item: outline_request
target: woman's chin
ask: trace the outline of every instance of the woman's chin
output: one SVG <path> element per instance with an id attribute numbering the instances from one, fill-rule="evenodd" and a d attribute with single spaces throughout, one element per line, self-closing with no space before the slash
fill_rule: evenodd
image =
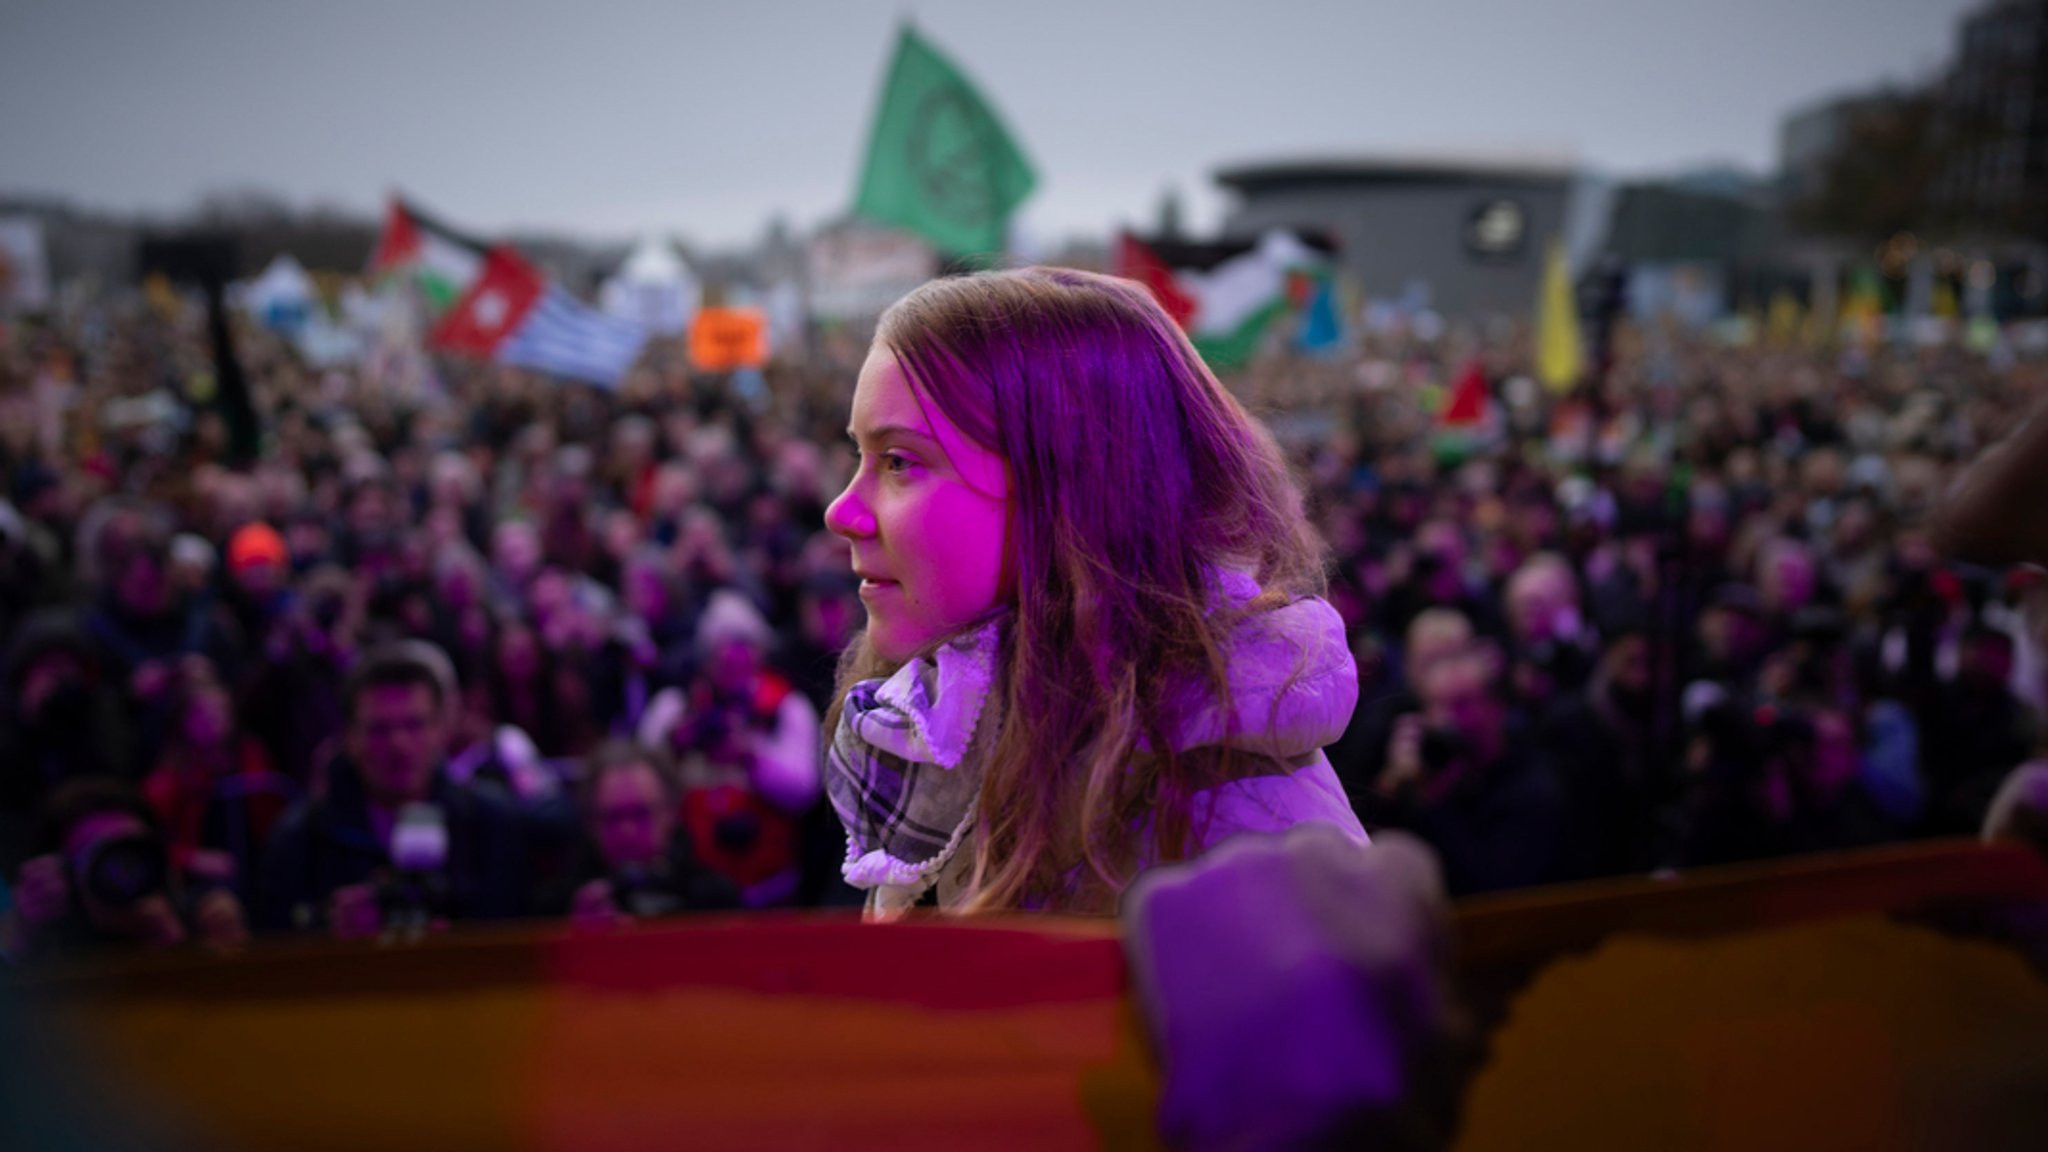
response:
<path id="1" fill-rule="evenodd" d="M 879 628 L 871 621 L 868 631 L 869 645 L 876 656 L 892 665 L 899 665 L 905 662 L 919 650 L 916 644 L 907 644 L 891 636 L 885 628 Z"/>

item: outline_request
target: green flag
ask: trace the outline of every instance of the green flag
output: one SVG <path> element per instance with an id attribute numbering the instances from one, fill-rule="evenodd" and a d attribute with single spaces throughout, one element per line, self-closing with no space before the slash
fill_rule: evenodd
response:
<path id="1" fill-rule="evenodd" d="M 1007 218 L 1035 186 L 1033 169 L 994 111 L 965 75 L 907 26 L 902 31 L 878 112 L 854 209 L 856 215 L 918 233 L 945 255 L 955 257 L 1004 251 Z"/>

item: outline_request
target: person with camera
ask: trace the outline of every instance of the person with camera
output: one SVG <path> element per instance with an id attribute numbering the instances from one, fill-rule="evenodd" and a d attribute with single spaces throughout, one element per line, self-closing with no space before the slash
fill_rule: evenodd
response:
<path id="1" fill-rule="evenodd" d="M 82 531 L 81 577 L 97 594 L 83 616 L 84 627 L 115 682 L 126 686 L 128 707 L 141 740 L 150 747 L 162 739 L 170 725 L 170 698 L 180 665 L 197 656 L 230 673 L 237 669 L 242 646 L 227 618 L 215 610 L 210 596 L 180 587 L 172 578 L 171 539 L 175 522 L 159 507 L 122 498 L 109 498 L 100 509 L 91 530 Z M 136 763 L 129 770 L 146 769 L 146 763 Z"/>
<path id="2" fill-rule="evenodd" d="M 437 648 L 410 639 L 372 648 L 351 671 L 345 687 L 345 755 L 330 771 L 326 791 L 295 806 L 276 827 L 260 874 L 259 925 L 267 929 L 323 930 L 343 939 L 371 937 L 387 931 L 421 929 L 451 921 L 513 917 L 524 912 L 529 881 L 527 856 L 519 818 L 509 798 L 491 785 L 460 786 L 444 770 L 447 725 L 456 696 L 453 670 Z"/>
<path id="3" fill-rule="evenodd" d="M 1394 727 L 1401 718 L 1420 709 L 1415 687 L 1419 670 L 1444 655 L 1474 644 L 1474 631 L 1470 620 L 1458 609 L 1437 607 L 1423 610 L 1412 619 L 1389 661 L 1395 669 L 1392 691 L 1370 697 L 1363 694 L 1343 735 L 1326 752 L 1355 812 L 1363 819 L 1370 818 L 1382 804 L 1377 786 L 1386 765 Z"/>
<path id="4" fill-rule="evenodd" d="M 1594 671 L 1597 640 L 1580 611 L 1578 581 L 1567 560 L 1557 553 L 1538 553 L 1519 566 L 1505 584 L 1504 602 L 1511 693 L 1533 722 L 1540 722 L 1550 708 L 1584 687 Z"/>
<path id="5" fill-rule="evenodd" d="M 1560 856 L 1560 880 L 1648 872 L 1654 861 L 1656 814 L 1669 783 L 1657 755 L 1654 655 L 1650 631 L 1638 621 L 1619 624 L 1609 635 L 1589 684 L 1563 698 L 1540 723 L 1539 735 L 1564 797 L 1569 834 Z"/>
<path id="6" fill-rule="evenodd" d="M 36 855 L 24 861 L 14 876 L 14 906 L 0 925 L 0 955 L 26 962 L 125 948 L 164 948 L 194 942 L 228 947 L 248 938 L 243 907 L 226 883 L 230 876 L 205 869 L 199 860 L 182 870 L 172 869 L 166 846 L 147 803 L 131 786 L 110 779 L 88 778 L 70 782 L 52 793 L 44 810 Z"/>
<path id="7" fill-rule="evenodd" d="M 731 882 L 699 862 L 690 837 L 678 820 L 682 788 L 673 762 L 663 750 L 616 741 L 597 750 L 587 762 L 578 795 L 578 806 L 587 841 L 574 867 L 540 899 L 542 908 L 566 913 L 580 925 L 601 925 L 675 913 L 738 908 L 741 896 Z"/>
<path id="8" fill-rule="evenodd" d="M 1564 809 L 1559 787 L 1537 741 L 1512 734 L 1499 653 L 1488 644 L 1471 644 L 1437 656 L 1411 671 L 1419 708 L 1394 720 L 1384 765 L 1375 782 L 1374 823 L 1414 832 L 1440 854 L 1447 889 L 1454 896 L 1543 883 L 1554 879 L 1561 848 Z"/>
<path id="9" fill-rule="evenodd" d="M 684 784 L 680 816 L 701 861 L 737 886 L 749 908 L 786 904 L 795 899 L 801 879 L 800 818 L 821 797 L 820 728 L 816 709 L 785 677 L 766 665 L 764 657 L 775 636 L 758 611 L 739 593 L 723 588 L 711 596 L 698 628 L 697 642 L 702 668 L 687 688 L 664 690 L 649 704 L 639 732 L 641 744 L 670 749 L 682 765 Z"/>
<path id="10" fill-rule="evenodd" d="M 25 857 L 36 834 L 36 818 L 52 791 L 68 781 L 91 776 L 125 777 L 134 759 L 121 689 L 103 663 L 87 635 L 69 612 L 47 607 L 30 615 L 8 642 L 0 663 L 0 790 L 0 868 L 13 868 Z"/>
<path id="11" fill-rule="evenodd" d="M 181 664 L 171 691 L 171 725 L 151 771 L 141 782 L 141 791 L 162 825 L 174 866 L 182 867 L 205 858 L 208 869 L 228 871 L 237 894 L 244 894 L 270 832 L 298 792 L 296 786 L 272 767 L 265 747 L 244 730 L 230 693 L 203 659 Z"/>
<path id="12" fill-rule="evenodd" d="M 339 567 L 323 566 L 313 569 L 299 583 L 290 605 L 273 621 L 260 654 L 239 686 L 238 701 L 252 734 L 263 742 L 277 768 L 296 782 L 315 784 L 325 758 L 342 729 L 345 709 L 343 700 L 347 671 L 357 657 L 366 609 L 366 588 Z"/>

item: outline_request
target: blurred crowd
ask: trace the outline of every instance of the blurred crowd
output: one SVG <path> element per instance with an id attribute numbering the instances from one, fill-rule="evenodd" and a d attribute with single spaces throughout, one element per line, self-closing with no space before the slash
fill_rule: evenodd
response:
<path id="1" fill-rule="evenodd" d="M 59 322 L 9 324 L 0 351 L 0 852 L 6 948 L 17 957 L 296 931 L 358 936 L 528 915 L 598 922 L 698 910 L 858 904 L 838 876 L 845 840 L 821 794 L 821 728 L 838 653 L 863 619 L 844 544 L 822 529 L 823 507 L 854 466 L 843 429 L 864 343 L 853 333 L 822 333 L 807 356 L 757 374 L 694 375 L 681 348 L 658 343 L 615 393 L 401 351 L 315 372 L 257 327 L 237 334 L 262 437 L 254 460 L 235 460 L 199 316 L 141 304 Z M 1331 357 L 1272 356 L 1225 383 L 1273 425 L 1299 466 L 1360 666 L 1361 705 L 1331 756 L 1367 826 L 1409 828 L 1438 850 L 1455 894 L 1973 831 L 2003 776 L 2034 754 L 2048 681 L 2036 576 L 1944 565 L 1928 542 L 1926 515 L 1957 467 L 2025 411 L 2048 365 L 1944 349 L 1737 347 L 1660 328 L 1624 331 L 1600 385 L 1554 394 L 1528 379 L 1526 340 L 1512 331 L 1412 334 L 1395 327 Z M 1443 419 L 1460 380 L 1485 395 L 1477 416 Z"/>

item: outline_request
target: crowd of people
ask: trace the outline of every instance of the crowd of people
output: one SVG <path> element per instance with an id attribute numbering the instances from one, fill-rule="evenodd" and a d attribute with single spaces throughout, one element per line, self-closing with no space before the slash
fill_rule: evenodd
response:
<path id="1" fill-rule="evenodd" d="M 658 343 L 616 392 L 400 350 L 318 372 L 254 325 L 238 334 L 263 440 L 253 459 L 235 458 L 199 315 L 142 303 L 83 316 L 8 324 L 0 348 L 0 637 L 0 861 L 10 955 L 61 955 L 126 942 L 234 942 L 264 931 L 366 936 L 475 920 L 557 915 L 588 923 L 699 910 L 858 904 L 840 877 L 847 841 L 822 794 L 822 731 L 839 654 L 863 621 L 846 542 L 825 529 L 825 505 L 853 473 L 847 406 L 865 342 L 833 331 L 759 378 L 692 374 L 682 347 Z M 1733 346 L 1654 325 L 1625 331 L 1597 384 L 1556 394 L 1529 380 L 1521 335 L 1374 333 L 1340 356 L 1274 355 L 1225 380 L 1288 448 L 1329 549 L 1331 592 L 1359 663 L 1360 706 L 1329 757 L 1366 826 L 1412 830 L 1437 851 L 1454 895 L 1973 831 L 2004 775 L 2033 755 L 2048 687 L 2046 593 L 2032 575 L 1944 564 L 1929 540 L 1927 516 L 1949 479 L 2031 403 L 2043 364 L 1951 348 Z M 1445 392 L 1475 372 L 1487 398 L 1482 419 L 1444 422 Z"/>

